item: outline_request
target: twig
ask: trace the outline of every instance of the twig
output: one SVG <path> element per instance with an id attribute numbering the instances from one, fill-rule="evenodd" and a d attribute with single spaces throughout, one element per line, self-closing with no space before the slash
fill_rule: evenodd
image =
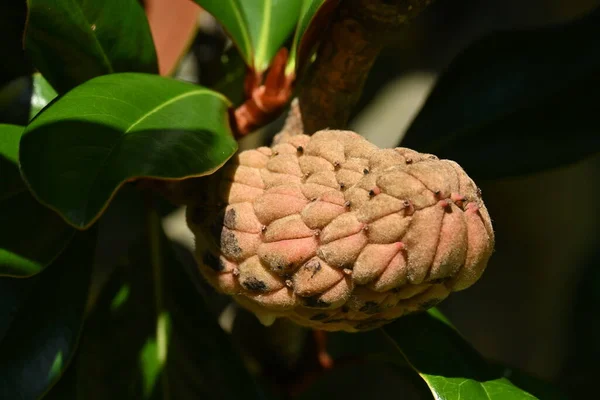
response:
<path id="1" fill-rule="evenodd" d="M 404 25 L 430 4 L 432 0 L 346 0 L 341 3 L 320 47 L 315 62 L 310 69 L 307 77 L 300 88 L 300 106 L 306 134 L 311 134 L 318 130 L 327 128 L 338 129 L 345 128 L 351 113 L 360 96 L 368 74 L 382 48 L 391 41 Z"/>

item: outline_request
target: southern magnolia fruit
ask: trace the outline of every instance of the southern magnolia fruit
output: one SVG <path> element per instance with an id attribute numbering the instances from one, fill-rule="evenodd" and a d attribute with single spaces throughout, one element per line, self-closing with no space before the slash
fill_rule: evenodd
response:
<path id="1" fill-rule="evenodd" d="M 426 310 L 447 297 L 450 292 L 467 288 L 480 277 L 493 250 L 494 236 L 489 216 L 477 187 L 457 163 L 405 148 L 379 149 L 354 132 L 326 130 L 311 135 L 288 136 L 271 148 L 264 147 L 241 152 L 223 168 L 209 178 L 208 186 L 203 199 L 187 209 L 187 221 L 196 237 L 196 257 L 202 273 L 212 285 L 255 313 L 265 324 L 277 317 L 287 317 L 299 324 L 325 330 L 359 331 L 375 328 L 409 313 Z"/>

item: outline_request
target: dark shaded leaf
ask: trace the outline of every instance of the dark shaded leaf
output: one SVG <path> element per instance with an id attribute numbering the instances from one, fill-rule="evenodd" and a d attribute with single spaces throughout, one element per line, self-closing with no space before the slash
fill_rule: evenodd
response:
<path id="1" fill-rule="evenodd" d="M 402 369 L 391 363 L 372 361 L 370 362 L 360 362 L 338 365 L 330 371 L 325 372 L 320 378 L 297 398 L 301 400 L 326 399 L 360 400 L 369 399 L 379 399 L 394 398 L 396 393 L 402 395 L 396 396 L 404 400 L 432 400 L 431 394 L 412 370 Z"/>
<path id="2" fill-rule="evenodd" d="M 2 61 L 0 64 L 0 87 L 21 76 L 29 75 L 33 71 L 33 67 L 25 55 L 22 44 L 22 37 L 25 25 L 27 9 L 25 1 L 1 1 L 0 6 L 0 45 L 0 54 L 2 54 Z"/>
<path id="3" fill-rule="evenodd" d="M 600 51 L 596 38 L 600 36 L 600 8 L 584 18 L 564 25 L 524 31 L 504 32 L 489 36 L 471 46 L 453 62 L 441 77 L 422 109 L 407 132 L 402 145 L 456 160 L 471 174 L 478 177 L 491 178 L 530 173 L 576 161 L 600 150 L 600 138 L 595 105 L 600 97 Z"/>
<path id="4" fill-rule="evenodd" d="M 216 70 L 219 74 L 210 84 L 210 88 L 224 95 L 236 106 L 242 104 L 245 100 L 244 89 L 244 82 L 246 75 L 246 65 L 237 51 L 233 47 L 220 56 L 220 64 Z M 201 75 L 200 82 L 203 85 L 203 78 Z"/>
<path id="5" fill-rule="evenodd" d="M 329 20 L 341 0 L 303 0 L 301 9 L 293 41 L 290 58 L 286 72 L 289 74 L 294 70 L 297 72 L 303 69 L 311 56 L 317 42 L 319 38 L 329 24 Z"/>
<path id="6" fill-rule="evenodd" d="M 136 72 L 159 73 L 154 46 L 144 10 L 140 2 L 136 0 L 113 0 L 97 1 L 75 0 L 28 0 L 28 17 L 24 40 L 26 52 L 31 58 L 36 67 L 59 93 L 63 93 L 94 77 L 115 72 Z"/>
<path id="7" fill-rule="evenodd" d="M 74 229 L 65 224 L 57 214 L 39 204 L 30 193 L 21 178 L 17 163 L 19 142 L 25 127 L 0 124 L 0 227 L 0 275 L 27 276 L 38 273 L 56 257 L 68 244 L 74 233 Z"/>
<path id="8" fill-rule="evenodd" d="M 435 308 L 426 313 L 404 317 L 382 328 L 389 338 L 397 347 L 398 352 L 403 356 L 428 385 L 435 398 L 444 400 L 457 399 L 537 399 L 533 394 L 516 386 L 509 379 L 513 370 L 506 368 L 498 368 L 491 365 L 465 341 L 462 337 Z M 562 398 L 560 393 L 549 391 L 545 393 L 554 393 L 556 399 Z"/>
<path id="9" fill-rule="evenodd" d="M 292 32 L 298 20 L 302 0 L 273 0 L 253 1 L 231 0 L 193 0 L 199 5 L 214 16 L 223 26 L 232 39 L 248 66 L 261 73 L 268 68 L 271 60 Z"/>
<path id="10" fill-rule="evenodd" d="M 594 252 L 587 257 L 587 261 L 578 267 L 581 271 L 576 288 L 573 292 L 574 300 L 572 316 L 566 321 L 573 330 L 565 351 L 566 361 L 562 363 L 561 371 L 559 373 L 561 385 L 573 399 L 584 399 L 596 390 L 596 380 L 600 373 L 600 366 L 598 362 L 600 354 L 600 319 L 597 311 L 600 307 L 600 246 L 596 246 Z"/>
<path id="11" fill-rule="evenodd" d="M 35 277 L 23 279 L 0 277 L 0 291 L 8 302 L 4 302 L 0 312 L 0 392 L 0 398 L 20 400 L 37 399 L 57 380 L 66 366 L 74 351 L 82 324 L 91 273 L 95 235 L 92 231 L 76 235 L 71 247 L 60 256 L 51 266 Z"/>
<path id="12" fill-rule="evenodd" d="M 32 191 L 41 202 L 56 210 L 71 224 L 78 228 L 87 228 L 99 217 L 114 194 L 123 183 L 142 177 L 162 179 L 178 179 L 209 174 L 221 166 L 238 148 L 230 130 L 227 99 L 216 93 L 195 85 L 153 75 L 126 73 L 98 77 L 79 86 L 54 102 L 36 117 L 28 127 L 21 141 L 20 156 L 21 170 Z"/>
<path id="13" fill-rule="evenodd" d="M 244 87 L 247 70 L 246 64 L 240 53 L 235 47 L 229 45 L 229 40 L 220 30 L 200 29 L 190 48 L 190 53 L 194 58 L 198 71 L 194 74 L 198 84 L 216 91 L 228 98 L 235 107 L 241 104 L 245 100 Z"/>
<path id="14" fill-rule="evenodd" d="M 0 89 L 0 123 L 4 124 L 25 125 L 29 122 L 30 101 L 33 89 L 32 80 L 30 76 L 23 76 L 9 82 Z"/>
<path id="15" fill-rule="evenodd" d="M 153 399 L 216 399 L 263 398 L 233 349 L 230 340 L 207 310 L 189 275 L 177 260 L 169 243 L 160 230 L 158 217 L 153 211 L 149 217 L 150 239 L 134 247 L 127 261 L 118 266 L 91 315 L 81 344 L 77 362 L 79 395 L 87 400 L 114 398 Z"/>
<path id="16" fill-rule="evenodd" d="M 54 89 L 41 74 L 37 73 L 32 76 L 33 84 L 33 91 L 31 97 L 30 115 L 30 119 L 32 119 L 48 104 L 55 98 L 57 97 L 57 93 Z"/>
<path id="17" fill-rule="evenodd" d="M 66 370 L 55 385 L 51 389 L 43 398 L 45 400 L 79 400 L 77 389 L 77 381 L 76 358 L 70 362 Z M 76 353 L 75 357 L 77 357 Z"/>
<path id="18" fill-rule="evenodd" d="M 235 44 L 247 65 L 253 65 L 253 61 L 254 51 L 244 14 L 241 7 L 239 0 L 193 0 L 204 9 L 213 15 L 221 24 Z"/>

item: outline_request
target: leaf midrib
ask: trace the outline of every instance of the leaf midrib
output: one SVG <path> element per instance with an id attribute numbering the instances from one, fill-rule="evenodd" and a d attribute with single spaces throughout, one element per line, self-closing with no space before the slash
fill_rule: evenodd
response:
<path id="1" fill-rule="evenodd" d="M 268 64 L 268 60 L 265 60 L 266 54 L 266 50 L 270 33 L 270 27 L 272 16 L 272 0 L 264 0 L 263 11 L 263 19 L 259 36 L 259 42 L 257 46 L 255 58 L 255 64 L 258 64 L 257 68 L 261 69 L 266 68 L 262 65 L 266 63 Z"/>
<path id="2" fill-rule="evenodd" d="M 113 73 L 115 72 L 111 62 L 106 53 L 103 47 L 95 33 L 91 30 L 90 26 L 90 22 L 84 12 L 79 3 L 75 1 L 76 5 L 75 8 L 82 18 L 86 25 L 88 33 L 90 31 L 93 38 L 97 48 L 98 48 L 101 56 L 108 69 L 109 73 Z"/>

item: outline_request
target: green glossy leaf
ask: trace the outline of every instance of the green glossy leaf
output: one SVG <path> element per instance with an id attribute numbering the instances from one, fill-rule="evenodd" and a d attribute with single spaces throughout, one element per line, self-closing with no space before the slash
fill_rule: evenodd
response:
<path id="1" fill-rule="evenodd" d="M 517 399 L 537 399 L 533 394 L 518 387 L 509 380 L 512 370 L 506 368 L 500 369 L 487 363 L 485 359 L 471 347 L 436 309 L 430 312 L 401 318 L 383 328 L 388 338 L 396 347 L 399 352 L 428 385 L 434 398 L 444 400 L 463 399 L 510 400 Z M 558 393 L 555 398 L 562 398 Z"/>
<path id="2" fill-rule="evenodd" d="M 34 277 L 22 279 L 4 277 L 0 279 L 0 291 L 4 299 L 0 311 L 0 399 L 38 399 L 59 377 L 67 365 L 75 349 L 82 324 L 92 267 L 93 251 L 95 243 L 93 232 L 78 234 L 70 247 L 45 271 Z"/>
<path id="3" fill-rule="evenodd" d="M 293 41 L 290 57 L 286 71 L 288 75 L 295 70 L 297 72 L 302 69 L 312 55 L 312 52 L 319 37 L 328 25 L 329 19 L 341 0 L 303 0 Z"/>
<path id="4" fill-rule="evenodd" d="M 295 27 L 298 19 L 302 0 L 257 0 L 253 1 L 233 0 L 193 0 L 215 17 L 224 27 L 236 45 L 248 65 L 260 73 L 268 68 L 271 60 L 284 43 Z"/>
<path id="5" fill-rule="evenodd" d="M 118 265 L 90 316 L 82 339 L 76 364 L 78 376 L 77 384 L 80 397 L 87 400 L 118 398 L 137 399 L 256 399 L 262 397 L 232 346 L 230 339 L 219 327 L 214 316 L 209 313 L 188 272 L 178 261 L 173 249 L 160 229 L 159 216 L 151 210 L 148 220 L 150 239 L 141 241 L 133 247 L 128 258 Z"/>
<path id="6" fill-rule="evenodd" d="M 562 25 L 524 31 L 503 32 L 489 36 L 471 46 L 455 60 L 440 78 L 422 109 L 407 132 L 401 145 L 456 160 L 471 174 L 478 177 L 491 178 L 529 173 L 579 160 L 600 150 L 600 137 L 598 133 L 597 108 L 600 92 L 600 47 L 596 44 L 600 33 L 600 8 L 584 18 Z"/>
<path id="7" fill-rule="evenodd" d="M 100 1 L 78 0 L 28 0 L 28 17 L 24 40 L 25 48 L 36 67 L 59 93 L 63 93 L 96 76 L 117 72 L 139 72 L 158 73 L 158 69 L 155 49 L 143 6 L 136 0 L 110 0 Z"/>
<path id="8" fill-rule="evenodd" d="M 20 160 L 22 173 L 37 199 L 60 213 L 66 221 L 78 228 L 87 228 L 98 218 L 122 183 L 144 177 L 162 179 L 178 179 L 209 174 L 225 163 L 237 149 L 237 143 L 230 132 L 228 108 L 230 103 L 219 94 L 198 86 L 168 78 L 143 74 L 126 73 L 102 76 L 84 83 L 63 96 L 44 109 L 29 125 L 21 141 Z"/>
<path id="9" fill-rule="evenodd" d="M 30 115 L 30 119 L 32 119 L 48 104 L 55 98 L 57 97 L 57 93 L 54 89 L 41 74 L 37 73 L 33 75 L 33 89 L 31 98 Z"/>
<path id="10" fill-rule="evenodd" d="M 0 228 L 0 275 L 27 276 L 38 273 L 58 255 L 68 244 L 74 233 L 74 229 L 65 224 L 57 214 L 39 204 L 30 193 L 21 178 L 17 163 L 19 143 L 24 127 L 0 124 Z"/>

